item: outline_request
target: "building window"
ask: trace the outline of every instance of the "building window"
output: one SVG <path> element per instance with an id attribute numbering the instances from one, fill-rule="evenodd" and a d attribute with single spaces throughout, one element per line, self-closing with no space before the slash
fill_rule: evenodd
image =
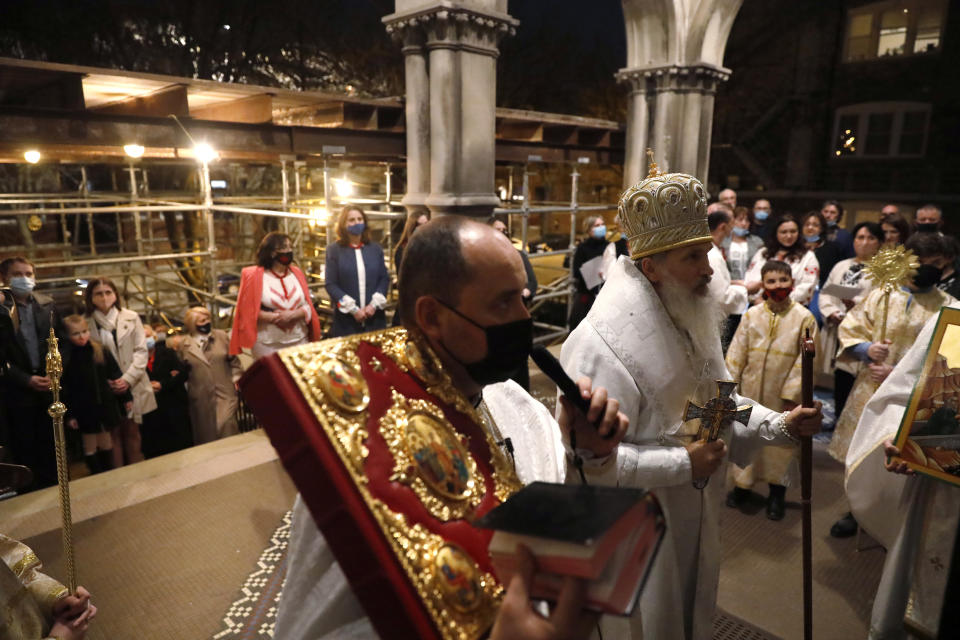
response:
<path id="1" fill-rule="evenodd" d="M 834 141 L 831 152 L 835 158 L 857 157 L 866 158 L 895 157 L 919 157 L 924 155 L 929 125 L 930 106 L 924 103 L 904 102 L 866 103 L 847 106 L 836 111 Z"/>
<path id="2" fill-rule="evenodd" d="M 889 0 L 848 10 L 844 55 L 844 61 L 850 62 L 915 54 L 924 54 L 939 51 L 946 10 L 946 0 Z"/>

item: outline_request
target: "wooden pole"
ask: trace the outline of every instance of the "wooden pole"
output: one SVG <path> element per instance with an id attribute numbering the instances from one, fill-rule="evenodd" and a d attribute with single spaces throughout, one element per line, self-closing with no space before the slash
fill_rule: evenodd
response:
<path id="1" fill-rule="evenodd" d="M 812 486 L 812 436 L 801 436 L 801 487 L 802 509 L 802 553 L 804 640 L 813 640 L 812 600 L 812 522 L 811 500 Z M 813 392 L 813 365 L 815 354 L 815 345 L 808 329 L 802 341 L 802 407 L 814 407 Z"/>

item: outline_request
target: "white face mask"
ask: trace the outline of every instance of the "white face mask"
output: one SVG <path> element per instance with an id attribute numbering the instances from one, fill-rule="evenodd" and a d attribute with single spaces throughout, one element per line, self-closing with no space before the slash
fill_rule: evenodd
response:
<path id="1" fill-rule="evenodd" d="M 33 277 L 17 276 L 10 279 L 10 289 L 15 293 L 23 295 L 30 294 L 36 286 L 36 282 Z"/>

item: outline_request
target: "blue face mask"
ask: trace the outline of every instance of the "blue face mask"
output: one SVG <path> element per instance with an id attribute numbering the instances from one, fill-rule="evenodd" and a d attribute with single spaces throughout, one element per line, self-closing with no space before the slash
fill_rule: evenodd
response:
<path id="1" fill-rule="evenodd" d="M 146 338 L 146 345 L 148 349 L 148 350 L 153 349 L 155 348 L 156 342 L 155 338 L 153 337 L 150 337 Z"/>
<path id="2" fill-rule="evenodd" d="M 758 221 L 762 222 L 768 219 L 769 215 L 770 215 L 768 211 L 764 210 L 758 210 L 754 212 L 754 218 Z"/>
<path id="3" fill-rule="evenodd" d="M 733 234 L 740 237 L 746 237 L 750 232 L 748 228 L 743 228 L 734 226 L 733 229 Z"/>
<path id="4" fill-rule="evenodd" d="M 606 229 L 605 225 L 600 225 L 592 228 L 592 234 L 594 238 L 599 239 L 604 239 L 606 236 Z"/>
<path id="5" fill-rule="evenodd" d="M 361 222 L 345 227 L 347 231 L 350 235 L 359 236 L 364 232 L 365 228 L 365 223 Z"/>
<path id="6" fill-rule="evenodd" d="M 820 238 L 820 235 L 816 235 L 808 236 L 804 235 L 804 240 L 809 243 L 814 243 L 819 242 Z"/>
<path id="7" fill-rule="evenodd" d="M 832 228 L 837 226 L 837 221 L 835 220 L 827 220 L 827 226 Z"/>

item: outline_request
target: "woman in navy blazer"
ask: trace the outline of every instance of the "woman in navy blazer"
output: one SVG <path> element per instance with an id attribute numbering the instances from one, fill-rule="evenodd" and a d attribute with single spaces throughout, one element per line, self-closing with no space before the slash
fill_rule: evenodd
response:
<path id="1" fill-rule="evenodd" d="M 385 264 L 383 250 L 379 245 L 371 241 L 365 213 L 356 205 L 346 205 L 340 213 L 337 224 L 337 242 L 328 247 L 326 257 L 325 286 L 335 309 L 331 336 L 338 337 L 386 328 L 385 308 L 387 300 L 386 296 L 389 284 L 389 275 Z"/>

